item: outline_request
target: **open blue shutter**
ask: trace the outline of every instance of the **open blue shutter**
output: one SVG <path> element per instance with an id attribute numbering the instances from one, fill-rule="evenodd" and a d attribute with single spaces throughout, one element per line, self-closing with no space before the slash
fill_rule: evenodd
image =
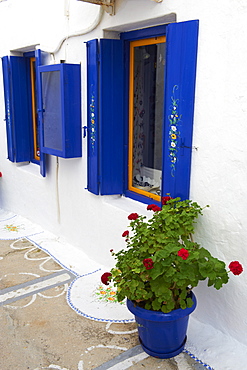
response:
<path id="1" fill-rule="evenodd" d="M 99 143 L 99 123 L 98 108 L 99 100 L 98 96 L 99 90 L 99 78 L 98 55 L 98 39 L 87 42 L 87 128 L 88 134 L 87 139 L 88 155 L 87 164 L 88 162 L 87 172 L 88 182 L 87 187 L 89 191 L 97 195 L 99 194 L 99 149 L 98 151 Z"/>
<path id="2" fill-rule="evenodd" d="M 23 57 L 9 56 L 11 57 L 3 57 L 4 90 L 5 96 L 6 121 L 7 127 L 8 153 L 8 158 L 12 161 L 20 162 L 25 161 L 30 161 L 31 157 L 30 146 L 31 135 L 30 128 L 30 108 L 29 94 L 27 70 L 27 60 Z"/>
<path id="3" fill-rule="evenodd" d="M 11 91 L 10 87 L 11 83 L 10 78 L 10 73 L 9 58 L 6 56 L 2 58 L 3 76 L 4 86 L 5 108 L 5 117 L 6 125 L 7 139 L 8 159 L 13 162 L 15 161 L 15 148 L 14 144 L 13 123 L 13 117 L 12 106 Z"/>
<path id="4" fill-rule="evenodd" d="M 164 196 L 169 192 L 173 198 L 178 196 L 184 199 L 189 197 L 191 158 L 193 123 L 195 84 L 196 76 L 196 66 L 199 22 L 197 20 L 179 23 L 173 23 L 167 26 L 167 59 L 166 74 L 164 131 L 164 142 L 162 194 Z"/>
<path id="5" fill-rule="evenodd" d="M 42 98 L 41 85 L 40 73 L 37 72 L 38 70 L 38 66 L 40 66 L 44 64 L 44 59 L 46 55 L 47 54 L 43 52 L 39 49 L 35 51 L 36 64 L 36 77 L 37 95 L 36 93 L 37 100 L 36 105 L 37 103 L 38 115 L 38 126 L 40 141 L 40 173 L 44 178 L 46 175 L 46 154 L 41 151 L 41 149 L 43 145 L 44 138 L 43 131 L 43 127 L 42 123 L 43 115 Z"/>
<path id="6" fill-rule="evenodd" d="M 107 39 L 101 39 L 100 44 L 100 128 L 100 191 L 102 195 L 115 194 L 123 194 L 124 158 L 123 153 L 124 147 L 123 143 L 124 123 L 123 99 L 124 93 L 123 85 L 124 79 L 123 41 Z"/>
<path id="7" fill-rule="evenodd" d="M 123 193 L 123 149 L 123 77 L 124 73 L 123 64 L 123 43 L 119 40 L 101 39 L 98 46 L 98 40 L 92 40 L 87 43 L 87 77 L 88 121 L 87 125 L 88 129 L 88 190 L 96 194 L 106 195 Z"/>

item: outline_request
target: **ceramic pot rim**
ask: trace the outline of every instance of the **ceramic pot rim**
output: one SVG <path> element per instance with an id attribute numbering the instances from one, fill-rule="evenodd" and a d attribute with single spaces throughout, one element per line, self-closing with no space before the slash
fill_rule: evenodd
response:
<path id="1" fill-rule="evenodd" d="M 160 311 L 155 311 L 149 310 L 136 306 L 135 306 L 134 302 L 127 299 L 127 306 L 130 312 L 132 312 L 135 316 L 152 321 L 173 321 L 187 316 L 192 313 L 195 309 L 197 304 L 197 301 L 195 296 L 192 291 L 192 299 L 194 303 L 192 307 L 183 309 L 181 308 L 172 311 L 168 313 L 164 313 Z"/>

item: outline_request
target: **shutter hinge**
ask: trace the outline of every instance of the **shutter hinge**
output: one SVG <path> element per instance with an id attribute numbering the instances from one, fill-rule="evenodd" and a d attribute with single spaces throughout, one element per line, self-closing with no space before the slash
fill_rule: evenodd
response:
<path id="1" fill-rule="evenodd" d="M 83 138 L 85 138 L 87 134 L 87 131 L 88 127 L 87 126 L 83 126 Z"/>
<path id="2" fill-rule="evenodd" d="M 194 146 L 186 146 L 185 144 L 185 140 L 182 140 L 181 143 L 180 148 L 184 148 L 193 149 L 197 151 L 198 149 L 198 147 Z"/>

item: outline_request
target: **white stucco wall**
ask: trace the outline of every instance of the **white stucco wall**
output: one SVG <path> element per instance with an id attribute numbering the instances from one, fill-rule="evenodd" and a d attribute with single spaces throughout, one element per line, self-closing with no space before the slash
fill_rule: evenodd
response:
<path id="1" fill-rule="evenodd" d="M 0 2 L 0 57 L 9 54 L 11 50 L 19 49 L 37 44 L 44 50 L 55 52 L 52 61 L 58 62 L 63 59 L 71 63 L 81 63 L 82 73 L 82 126 L 86 125 L 86 78 L 85 41 L 103 36 L 103 29 L 128 29 L 128 24 L 134 23 L 175 13 L 178 21 L 199 19 L 200 23 L 194 129 L 194 144 L 198 149 L 193 151 L 191 185 L 191 198 L 203 205 L 210 205 L 198 223 L 196 239 L 215 256 L 224 260 L 227 264 L 233 260 L 240 260 L 244 267 L 247 266 L 246 248 L 247 232 L 247 199 L 246 195 L 247 173 L 247 147 L 246 143 L 247 131 L 247 45 L 245 41 L 247 36 L 247 5 L 245 0 L 164 0 L 161 4 L 148 0 L 116 0 L 116 16 L 109 16 L 106 12 L 99 18 L 100 7 L 74 0 L 7 0 Z M 69 241 L 103 264 L 111 264 L 109 249 L 117 250 L 125 246 L 121 236 L 127 225 L 127 216 L 130 212 L 145 213 L 146 205 L 118 196 L 98 197 L 85 190 L 87 183 L 86 139 L 83 139 L 83 157 L 78 159 L 57 159 L 49 155 L 47 178 L 42 178 L 36 165 L 16 165 L 7 160 L 6 140 L 2 78 L 0 78 L 0 170 L 3 174 L 0 184 L 0 207 L 20 214 Z M 232 275 L 229 284 L 219 291 L 207 287 L 202 283 L 196 290 L 198 301 L 198 308 L 194 315 L 199 320 L 212 325 L 247 345 L 247 323 L 245 309 L 247 307 L 246 272 L 238 277 Z M 99 19 L 99 24 L 93 31 L 79 36 L 67 37 L 72 34 L 83 33 Z"/>

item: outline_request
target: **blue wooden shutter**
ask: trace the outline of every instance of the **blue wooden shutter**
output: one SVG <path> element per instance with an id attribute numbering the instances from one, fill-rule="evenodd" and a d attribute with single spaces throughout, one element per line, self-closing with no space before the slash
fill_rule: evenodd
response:
<path id="1" fill-rule="evenodd" d="M 123 42 L 119 40 L 101 39 L 99 45 L 98 51 L 98 40 L 92 40 L 87 43 L 88 69 L 88 170 L 88 190 L 96 194 L 106 195 L 123 193 L 123 177 L 124 173 L 123 154 L 123 134 L 124 130 L 123 125 L 123 78 L 124 74 L 123 63 Z"/>
<path id="2" fill-rule="evenodd" d="M 100 157 L 100 171 L 101 195 L 114 194 L 123 194 L 124 163 L 123 148 L 124 118 L 123 104 L 124 88 L 123 90 L 124 74 L 123 41 L 118 40 L 102 39 L 100 42 Z"/>
<path id="3" fill-rule="evenodd" d="M 88 133 L 87 140 L 88 153 L 87 162 L 87 174 L 88 182 L 87 186 L 89 191 L 97 195 L 99 194 L 99 127 L 99 122 L 98 109 L 99 99 L 98 95 L 99 91 L 99 78 L 98 55 L 98 39 L 87 42 L 87 129 Z"/>
<path id="4" fill-rule="evenodd" d="M 27 70 L 27 60 L 23 57 L 9 56 L 11 57 L 3 57 L 3 65 L 4 87 L 5 98 L 6 120 L 7 130 L 8 152 L 8 156 L 9 160 L 19 162 L 26 161 L 30 161 L 31 157 L 30 144 L 31 137 L 30 126 L 30 108 L 29 94 Z"/>
<path id="5" fill-rule="evenodd" d="M 38 119 L 38 127 L 40 139 L 40 173 L 44 178 L 46 175 L 46 154 L 42 152 L 41 148 L 43 147 L 44 136 L 43 133 L 43 127 L 42 122 L 43 116 L 42 97 L 41 86 L 40 73 L 38 73 L 38 66 L 40 66 L 44 64 L 44 60 L 47 54 L 46 54 L 39 49 L 35 51 L 36 65 L 36 77 L 37 95 L 37 99 Z"/>
<path id="6" fill-rule="evenodd" d="M 2 58 L 3 74 L 4 87 L 5 107 L 5 117 L 6 125 L 7 139 L 8 159 L 13 162 L 15 161 L 15 148 L 14 143 L 13 122 L 12 102 L 11 95 L 11 91 L 10 87 L 11 83 L 10 78 L 10 73 L 9 58 L 6 56 Z"/>
<path id="7" fill-rule="evenodd" d="M 167 26 L 167 59 L 166 74 L 164 131 L 164 140 L 162 194 L 164 197 L 169 192 L 173 198 L 178 196 L 184 199 L 189 197 L 191 158 L 193 123 L 194 102 L 198 35 L 199 21 L 189 21 L 180 23 L 173 23 Z"/>

